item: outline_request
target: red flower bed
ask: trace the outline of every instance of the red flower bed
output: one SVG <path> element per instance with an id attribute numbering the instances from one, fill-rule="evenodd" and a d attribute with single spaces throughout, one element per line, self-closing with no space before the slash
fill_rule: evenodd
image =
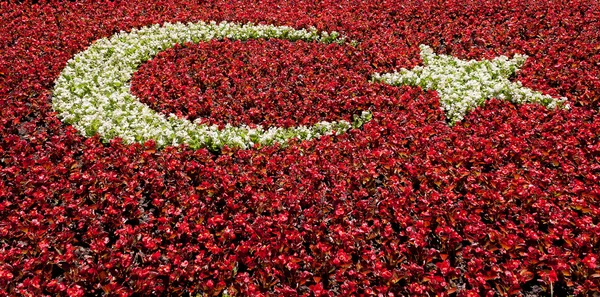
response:
<path id="1" fill-rule="evenodd" d="M 592 295 L 600 292 L 600 30 L 600 5 L 595 1 L 572 1 L 568 4 L 508 1 L 428 3 L 414 2 L 333 1 L 300 3 L 216 1 L 199 5 L 192 1 L 63 2 L 38 3 L 0 3 L 0 295 L 51 296 L 157 295 L 312 296 L 417 296 Z M 261 23 L 338 32 L 356 42 L 355 46 L 274 40 L 218 41 L 174 47 L 143 65 L 132 79 L 132 91 L 153 109 L 215 124 L 291 126 L 350 118 L 359 111 L 371 110 L 373 120 L 344 134 L 253 149 L 193 150 L 183 146 L 156 150 L 153 143 L 125 145 L 117 139 L 105 144 L 98 137 L 86 138 L 60 121 L 52 107 L 52 86 L 69 59 L 98 39 L 139 27 L 169 22 L 203 20 Z M 452 127 L 448 125 L 436 92 L 369 82 L 370 74 L 420 66 L 419 44 L 429 44 L 436 52 L 464 59 L 488 59 L 501 55 L 527 54 L 529 59 L 514 79 L 541 93 L 567 97 L 571 110 L 552 110 L 536 104 L 518 105 L 493 98 Z"/>
<path id="2" fill-rule="evenodd" d="M 224 125 L 259 124 L 270 127 L 274 126 L 287 127 L 301 125 L 312 125 L 324 120 L 331 121 L 342 119 L 351 121 L 354 114 L 369 107 L 369 103 L 357 104 L 357 98 L 378 92 L 377 87 L 366 79 L 372 71 L 371 65 L 363 58 L 361 51 L 349 45 L 332 44 L 328 45 L 311 42 L 276 40 L 252 40 L 248 41 L 216 41 L 172 49 L 161 53 L 150 62 L 142 66 L 132 79 L 132 92 L 144 103 L 165 114 L 175 113 L 192 120 L 201 119 L 201 123 Z"/>

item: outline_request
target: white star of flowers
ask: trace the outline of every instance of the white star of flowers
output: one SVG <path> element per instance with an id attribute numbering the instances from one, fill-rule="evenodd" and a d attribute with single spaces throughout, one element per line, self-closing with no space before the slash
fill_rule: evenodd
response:
<path id="1" fill-rule="evenodd" d="M 421 53 L 420 53 L 424 66 L 417 66 L 411 70 L 403 69 L 397 72 L 373 75 L 373 81 L 381 82 L 395 86 L 409 85 L 414 86 L 419 86 L 426 90 L 436 90 L 440 98 L 440 104 L 451 126 L 463 119 L 466 114 L 475 108 L 484 104 L 486 99 L 495 98 L 506 100 L 515 103 L 538 103 L 548 108 L 562 107 L 568 109 L 569 107 L 564 96 L 558 99 L 524 87 L 520 82 L 512 82 L 508 79 L 525 63 L 527 56 L 517 54 L 511 60 L 504 56 L 497 57 L 492 60 L 483 60 L 479 61 L 473 60 L 466 61 L 447 55 L 436 55 L 429 46 L 420 45 Z"/>

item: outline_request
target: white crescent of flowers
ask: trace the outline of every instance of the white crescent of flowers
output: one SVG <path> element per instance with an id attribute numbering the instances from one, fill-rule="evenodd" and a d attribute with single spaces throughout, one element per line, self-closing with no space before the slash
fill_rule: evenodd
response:
<path id="1" fill-rule="evenodd" d="M 212 150 L 219 150 L 226 145 L 231 147 L 250 148 L 255 144 L 270 145 L 276 142 L 284 144 L 291 138 L 307 140 L 334 133 L 342 133 L 351 128 L 357 128 L 372 118 L 371 112 L 366 111 L 354 116 L 353 124 L 346 121 L 328 122 L 324 121 L 311 126 L 301 126 L 288 128 L 272 127 L 266 130 L 260 126 L 253 128 L 245 126 L 236 127 L 229 125 L 220 130 L 216 125 L 210 126 L 193 123 L 186 119 L 179 118 L 172 114 L 167 117 L 153 110 L 138 100 L 130 91 L 130 81 L 133 74 L 142 64 L 161 52 L 178 44 L 203 42 L 215 39 L 243 40 L 265 38 L 311 41 L 326 43 L 343 43 L 344 39 L 335 32 L 319 32 L 315 29 L 296 29 L 285 26 L 264 25 L 206 22 L 154 25 L 116 34 L 111 37 L 97 40 L 88 49 L 77 54 L 69 61 L 57 80 L 53 92 L 52 105 L 64 122 L 71 124 L 81 133 L 86 136 L 98 134 L 102 140 L 107 141 L 119 136 L 125 143 L 142 143 L 153 139 L 159 147 L 184 143 L 195 149 L 205 147 Z"/>

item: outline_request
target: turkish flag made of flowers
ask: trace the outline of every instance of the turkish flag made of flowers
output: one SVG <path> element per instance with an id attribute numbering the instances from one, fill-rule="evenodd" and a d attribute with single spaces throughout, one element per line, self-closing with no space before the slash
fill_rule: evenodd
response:
<path id="1" fill-rule="evenodd" d="M 600 294 L 600 16 L 600 4 L 593 0 L 558 3 L 511 1 L 301 1 L 152 1 L 0 1 L 0 296 L 596 296 Z"/>

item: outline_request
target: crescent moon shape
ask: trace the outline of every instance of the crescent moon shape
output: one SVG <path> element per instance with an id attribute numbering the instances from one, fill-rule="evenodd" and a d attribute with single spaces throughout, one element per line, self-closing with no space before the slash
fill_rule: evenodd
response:
<path id="1" fill-rule="evenodd" d="M 196 22 L 198 23 L 154 25 L 116 34 L 110 37 L 97 40 L 88 49 L 77 54 L 70 60 L 57 79 L 53 90 L 52 105 L 62 121 L 72 125 L 83 135 L 92 136 L 97 133 L 104 142 L 119 137 L 126 143 L 143 143 L 153 139 L 158 147 L 185 144 L 194 149 L 205 147 L 212 150 L 219 150 L 226 145 L 231 147 L 250 148 L 256 144 L 269 145 L 276 143 L 284 144 L 291 138 L 306 140 L 334 133 L 342 133 L 351 128 L 357 128 L 371 119 L 371 113 L 366 111 L 359 115 L 355 115 L 353 124 L 346 121 L 328 122 L 321 122 L 311 126 L 301 126 L 288 128 L 272 127 L 266 130 L 259 126 L 252 129 L 246 126 L 227 126 L 220 131 L 217 126 L 200 125 L 172 115 L 166 117 L 140 102 L 130 91 L 130 81 L 133 74 L 143 63 L 149 60 L 160 52 L 172 47 L 176 44 L 205 42 L 214 39 L 224 39 L 241 40 L 265 38 L 276 38 L 294 41 L 298 40 L 328 43 L 343 43 L 345 39 L 335 32 L 317 32 L 317 30 L 296 29 L 285 26 L 242 24 L 223 22 L 218 24 L 214 22 Z"/>

